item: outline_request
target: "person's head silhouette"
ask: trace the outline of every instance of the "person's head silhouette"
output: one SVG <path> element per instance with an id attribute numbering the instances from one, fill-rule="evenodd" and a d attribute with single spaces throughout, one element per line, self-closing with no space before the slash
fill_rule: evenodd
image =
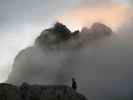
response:
<path id="1" fill-rule="evenodd" d="M 75 81 L 75 78 L 72 78 L 72 81 Z"/>

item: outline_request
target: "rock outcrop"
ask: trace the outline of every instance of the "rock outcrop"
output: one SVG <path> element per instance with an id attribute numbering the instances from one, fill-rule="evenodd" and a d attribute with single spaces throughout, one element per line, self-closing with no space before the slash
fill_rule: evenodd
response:
<path id="1" fill-rule="evenodd" d="M 87 100 L 86 97 L 85 97 L 82 95 L 73 90 L 72 88 L 64 85 L 47 85 L 49 86 L 41 85 L 30 85 L 26 83 L 23 83 L 20 87 L 14 86 L 10 84 L 0 84 L 0 100 Z"/>
<path id="2" fill-rule="evenodd" d="M 35 44 L 40 45 L 38 46 L 44 45 L 44 44 L 48 46 L 49 45 L 54 45 L 65 41 L 69 39 L 70 39 L 71 35 L 71 31 L 64 25 L 60 23 L 57 22 L 54 26 L 54 27 L 47 29 L 43 31 L 42 31 L 41 35 L 36 39 Z"/>
<path id="3" fill-rule="evenodd" d="M 93 25 L 89 28 L 87 27 L 83 27 L 81 31 L 81 33 L 85 33 L 89 34 L 88 38 L 90 36 L 94 38 L 95 40 L 95 38 L 99 38 L 111 35 L 111 34 L 113 31 L 107 26 L 101 23 L 97 23 L 99 22 L 92 24 Z"/>
<path id="4" fill-rule="evenodd" d="M 81 32 L 77 30 L 77 31 L 72 32 L 64 25 L 58 22 L 53 26 L 54 27 L 45 30 L 41 32 L 40 36 L 35 40 L 35 45 L 39 46 L 40 47 L 53 48 L 57 47 L 55 48 L 63 48 L 61 47 L 65 48 L 69 46 L 71 48 L 75 47 L 75 44 L 77 47 L 77 45 L 79 46 L 81 44 L 85 44 L 83 43 L 89 40 L 94 40 L 98 39 L 111 35 L 112 31 L 109 27 L 101 23 L 95 23 L 91 25 L 93 26 L 89 27 L 91 28 L 85 27 L 81 30 Z M 85 33 L 87 34 L 82 34 Z"/>
<path id="5" fill-rule="evenodd" d="M 48 83 L 53 83 L 57 82 L 58 78 L 60 79 L 60 81 L 65 80 L 65 82 L 67 82 L 73 77 L 71 74 L 66 77 L 61 78 L 61 80 L 59 77 L 65 76 L 67 74 L 64 72 L 58 71 L 66 68 L 68 68 L 68 66 L 64 66 L 64 64 L 69 66 L 71 68 L 74 66 L 70 64 L 73 59 L 69 60 L 69 56 L 72 55 L 73 55 L 74 52 L 77 52 L 76 56 L 80 54 L 80 51 L 90 43 L 93 43 L 90 41 L 93 41 L 107 37 L 111 34 L 112 30 L 105 25 L 103 24 L 97 23 L 93 24 L 91 28 L 84 31 L 86 32 L 84 35 L 83 31 L 76 31 L 72 32 L 64 25 L 60 23 L 57 23 L 52 27 L 43 31 L 42 32 L 35 41 L 35 44 L 31 47 L 29 47 L 19 52 L 15 59 L 13 64 L 13 68 L 8 78 L 7 82 L 13 84 L 22 84 L 22 82 L 26 82 L 31 84 L 35 83 L 36 84 L 40 83 L 43 84 Z M 70 71 L 66 71 L 68 72 L 72 71 L 69 69 Z M 49 80 L 52 80 L 52 82 L 51 81 L 49 82 Z M 61 75 L 59 74 L 62 73 Z"/>

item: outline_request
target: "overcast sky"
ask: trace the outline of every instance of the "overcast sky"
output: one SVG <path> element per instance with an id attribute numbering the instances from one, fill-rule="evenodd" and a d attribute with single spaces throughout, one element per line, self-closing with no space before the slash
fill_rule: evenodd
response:
<path id="1" fill-rule="evenodd" d="M 12 67 L 13 60 L 17 53 L 22 49 L 32 44 L 35 38 L 39 35 L 42 30 L 50 26 L 56 21 L 58 16 L 62 16 L 63 14 L 76 6 L 80 5 L 80 3 L 87 2 L 91 5 L 94 4 L 99 4 L 99 2 L 103 2 L 108 4 L 112 0 L 0 0 L 0 46 L 1 44 L 0 51 L 0 82 L 1 82 L 7 79 L 7 77 Z M 125 5 L 127 5 L 129 4 L 129 0 L 114 0 L 116 3 L 116 1 Z"/>

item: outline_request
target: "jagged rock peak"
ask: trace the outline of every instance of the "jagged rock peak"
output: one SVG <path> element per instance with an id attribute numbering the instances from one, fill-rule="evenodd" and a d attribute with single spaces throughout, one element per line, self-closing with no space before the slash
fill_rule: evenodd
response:
<path id="1" fill-rule="evenodd" d="M 40 44 L 38 45 L 44 44 L 48 44 L 48 45 L 61 43 L 63 41 L 70 39 L 72 33 L 71 32 L 66 26 L 58 22 L 56 23 L 55 24 L 52 28 L 50 28 L 45 30 L 41 32 L 41 34 L 36 40 L 35 44 Z"/>

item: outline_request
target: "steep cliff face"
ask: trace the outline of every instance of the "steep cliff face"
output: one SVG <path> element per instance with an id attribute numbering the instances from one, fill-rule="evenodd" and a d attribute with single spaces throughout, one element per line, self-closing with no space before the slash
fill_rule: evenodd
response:
<path id="1" fill-rule="evenodd" d="M 23 84 L 19 87 L 8 84 L 0 84 L 0 100 L 88 100 L 84 96 L 78 93 L 71 88 L 67 86 L 63 85 L 52 85 L 48 86 L 40 85 L 30 85 L 26 83 Z"/>

